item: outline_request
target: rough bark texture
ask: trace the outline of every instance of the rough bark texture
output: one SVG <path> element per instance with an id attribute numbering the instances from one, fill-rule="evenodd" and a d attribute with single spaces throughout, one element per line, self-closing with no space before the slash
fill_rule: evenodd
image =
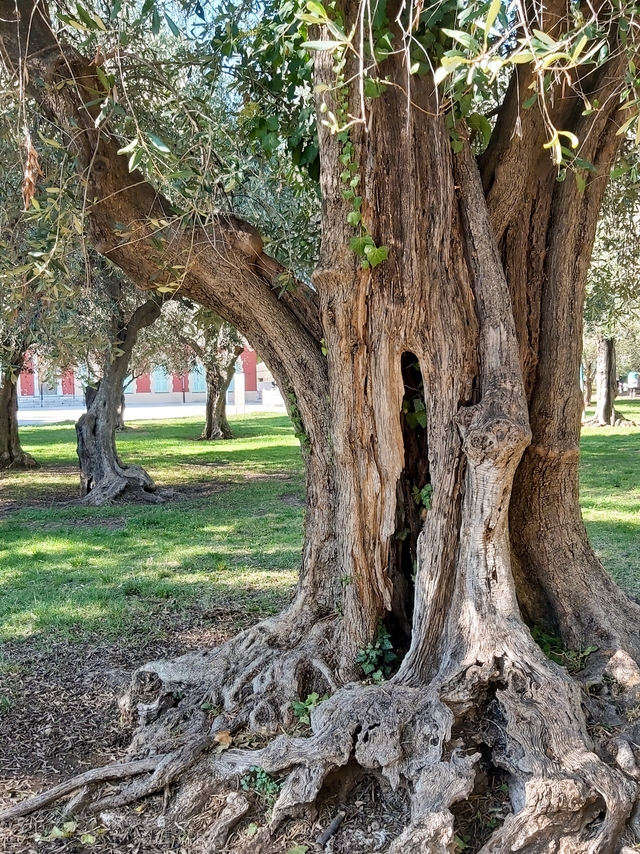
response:
<path id="1" fill-rule="evenodd" d="M 307 476 L 307 513 L 298 595 L 281 617 L 263 622 L 214 650 L 145 665 L 135 676 L 122 711 L 140 721 L 130 761 L 161 755 L 152 772 L 96 800 L 95 809 L 113 808 L 169 786 L 195 764 L 172 804 L 170 816 L 182 821 L 253 766 L 287 776 L 270 819 L 251 845 L 266 854 L 282 820 L 313 803 L 332 772 L 354 765 L 408 791 L 412 818 L 389 852 L 454 852 L 454 807 L 472 793 L 482 762 L 507 773 L 512 812 L 481 849 L 484 854 L 607 854 L 618 851 L 640 778 L 630 740 L 604 762 L 587 733 L 579 689 L 568 673 L 544 657 L 523 621 L 553 627 L 574 647 L 601 646 L 587 680 L 592 688 L 614 680 L 621 714 L 638 702 L 638 608 L 610 581 L 589 546 L 578 503 L 578 444 L 582 403 L 578 383 L 585 278 L 606 179 L 617 148 L 618 92 L 627 67 L 621 53 L 580 81 L 583 94 L 602 106 L 584 116 L 583 104 L 559 86 L 547 104 L 556 127 L 574 131 L 581 141 L 580 155 L 595 166 L 582 193 L 571 175 L 561 183 L 544 149 L 545 123 L 538 107 L 522 110 L 533 72 L 519 65 L 498 114 L 492 139 L 478 169 L 463 127 L 459 129 L 462 150 L 454 156 L 439 99 L 428 76 L 414 80 L 408 101 L 403 53 L 393 53 L 380 67 L 388 87 L 366 105 L 366 123 L 351 128 L 352 161 L 359 167 L 362 221 L 376 244 L 389 247 L 388 261 L 367 269 L 348 247 L 353 234 L 341 173 L 342 141 L 319 127 L 324 228 L 314 292 L 301 285 L 278 300 L 274 288 L 278 265 L 265 255 L 256 230 L 232 216 L 220 216 L 207 231 L 185 234 L 168 218 L 162 249 L 147 241 L 149 216 L 167 218 L 164 201 L 116 156 L 118 143 L 94 127 L 92 111 L 80 109 L 76 88 L 52 86 L 70 72 L 101 87 L 86 59 L 54 42 L 37 13 L 31 17 L 30 77 L 46 84 L 34 94 L 66 130 L 94 200 L 89 228 L 96 245 L 144 286 L 167 259 L 186 265 L 182 293 L 210 307 L 235 326 L 260 350 L 278 379 L 300 436 Z M 292 720 L 290 701 L 314 690 L 333 694 L 313 712 L 311 738 L 280 736 L 261 751 L 209 752 L 218 734 L 244 726 L 276 729 Z M 353 682 L 358 652 L 376 654 L 371 644 L 383 623 L 403 658 L 398 673 L 381 687 Z M 316 62 L 317 97 L 336 115 L 340 113 L 331 53 L 319 51 Z M 566 7 L 552 0 L 534 24 L 560 26 Z M 427 424 L 417 433 L 405 415 L 419 397 Z M 18 63 L 15 27 L 1 25 L 6 51 Z M 347 32 L 361 20 L 357 2 L 342 4 Z M 357 116 L 361 108 L 359 87 L 348 85 L 348 114 Z M 135 239 L 118 240 L 112 222 L 126 222 Z M 220 710 L 212 723 L 201 709 L 203 699 Z M 15 7 L 0 0 L 1 18 L 12 21 Z M 592 714 L 604 714 L 607 702 L 590 701 Z M 345 69 L 345 80 L 358 81 L 356 64 Z M 217 839 L 233 809 L 210 832 Z M 416 488 L 421 507 L 407 503 Z"/>
<path id="2" fill-rule="evenodd" d="M 123 395 L 123 384 L 128 373 L 131 354 L 136 342 L 139 330 L 151 324 L 159 317 L 161 310 L 161 300 L 154 297 L 143 304 L 135 311 L 124 327 L 119 321 L 115 343 L 118 349 L 114 358 L 110 349 L 104 360 L 103 375 L 96 387 L 86 394 L 87 412 L 81 416 L 76 425 L 77 447 L 80 467 L 81 497 L 84 503 L 98 506 L 116 499 L 126 493 L 151 501 L 158 500 L 152 478 L 139 466 L 124 466 L 117 453 L 115 437 L 116 431 L 122 423 Z"/>
<path id="3" fill-rule="evenodd" d="M 126 403 L 124 391 L 121 394 L 120 401 L 116 409 L 116 431 L 124 431 L 126 427 L 124 420 L 124 414 Z M 95 386 L 88 386 L 85 390 L 85 405 L 88 411 L 94 402 L 100 386 L 100 380 L 98 380 Z"/>
<path id="4" fill-rule="evenodd" d="M 482 173 L 489 210 L 501 250 L 512 302 L 533 439 L 516 473 L 510 511 L 511 539 L 519 604 L 530 623 L 554 627 L 572 648 L 585 648 L 596 638 L 603 647 L 621 647 L 640 656 L 639 609 L 613 584 L 590 547 L 580 513 L 578 487 L 579 443 L 582 402 L 578 384 L 586 274 L 606 181 L 621 138 L 617 136 L 619 83 L 626 69 L 626 56 L 618 54 L 585 82 L 585 95 L 599 98 L 603 108 L 597 115 L 582 115 L 582 107 L 573 99 L 558 97 L 553 104 L 552 119 L 558 127 L 571 127 L 581 141 L 580 154 L 595 166 L 583 194 L 571 175 L 563 182 L 556 182 L 556 169 L 542 150 L 544 124 L 538 111 L 520 111 L 519 106 L 532 78 L 532 71 L 520 66 L 509 88 L 489 147 L 482 159 Z M 548 6 L 547 20 L 561 19 L 565 7 L 561 3 Z"/>
<path id="5" fill-rule="evenodd" d="M 7 373 L 0 375 L 0 469 L 7 468 L 27 468 L 35 466 L 36 462 L 33 457 L 22 449 L 19 435 L 17 414 L 18 410 L 18 381 L 13 379 Z M 24 354 L 19 354 L 18 358 L 13 361 L 18 363 L 18 373 L 24 361 Z"/>

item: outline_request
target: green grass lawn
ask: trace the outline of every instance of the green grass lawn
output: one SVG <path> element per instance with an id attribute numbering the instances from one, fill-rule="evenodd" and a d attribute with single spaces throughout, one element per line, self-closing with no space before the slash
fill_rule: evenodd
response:
<path id="1" fill-rule="evenodd" d="M 182 494 L 172 502 L 158 506 L 131 504 L 99 509 L 55 506 L 55 502 L 76 496 L 78 485 L 74 425 L 24 427 L 21 432 L 24 446 L 43 466 L 35 472 L 3 473 L 0 491 L 0 641 L 27 639 L 44 644 L 89 634 L 97 639 L 158 634 L 166 629 L 165 615 L 234 611 L 259 616 L 279 611 L 295 585 L 300 556 L 303 514 L 303 474 L 298 445 L 287 417 L 270 414 L 258 414 L 231 419 L 237 440 L 206 443 L 194 440 L 200 428 L 197 418 L 134 424 L 117 441 L 123 461 L 143 464 L 160 486 L 172 486 Z M 595 548 L 613 577 L 629 592 L 640 594 L 640 428 L 586 428 L 582 444 L 582 496 L 584 516 Z M 618 409 L 640 424 L 640 400 L 619 402 Z"/>
<path id="2" fill-rule="evenodd" d="M 167 505 L 118 505 L 101 509 L 52 506 L 52 502 L 77 495 L 78 481 L 74 425 L 24 427 L 21 433 L 24 446 L 43 466 L 35 472 L 5 473 L 0 484 L 0 506 L 6 505 L 0 524 L 0 640 L 28 638 L 46 643 L 87 633 L 98 639 L 164 631 L 163 614 L 182 610 L 203 612 L 233 610 L 258 616 L 279 611 L 296 582 L 300 554 L 303 513 L 303 478 L 298 442 L 287 417 L 267 414 L 231 419 L 236 440 L 215 442 L 193 441 L 200 431 L 197 418 L 135 424 L 117 439 L 122 460 L 142 464 L 161 486 L 172 486 L 182 493 Z"/>
<path id="3" fill-rule="evenodd" d="M 583 514 L 592 544 L 605 566 L 619 584 L 629 593 L 640 596 L 640 426 L 633 428 L 626 427 L 610 428 L 584 428 L 581 446 L 581 500 Z M 616 400 L 616 407 L 624 416 L 640 425 L 640 400 L 629 401 L 626 397 Z"/>

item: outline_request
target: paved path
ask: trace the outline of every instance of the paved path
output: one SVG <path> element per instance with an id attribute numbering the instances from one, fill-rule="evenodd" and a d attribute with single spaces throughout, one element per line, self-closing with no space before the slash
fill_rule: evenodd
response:
<path id="1" fill-rule="evenodd" d="M 125 422 L 144 420 L 158 420 L 198 416 L 204 419 L 205 407 L 204 403 L 168 403 L 159 405 L 147 404 L 126 406 L 125 413 Z M 72 406 L 65 407 L 34 409 L 30 408 L 18 411 L 18 423 L 25 426 L 75 421 L 85 412 L 84 408 Z M 267 407 L 260 405 L 246 404 L 244 410 L 245 414 L 256 412 L 278 412 L 285 415 L 285 407 Z M 227 406 L 227 417 L 236 415 L 235 406 Z"/>

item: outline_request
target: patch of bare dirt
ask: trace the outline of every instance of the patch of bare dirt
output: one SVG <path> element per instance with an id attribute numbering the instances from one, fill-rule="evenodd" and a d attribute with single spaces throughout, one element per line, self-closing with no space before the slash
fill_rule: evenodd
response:
<path id="1" fill-rule="evenodd" d="M 300 494 L 292 492 L 286 492 L 279 495 L 278 498 L 280 502 L 287 506 L 296 507 L 305 507 L 305 502 L 303 498 Z"/>
<path id="2" fill-rule="evenodd" d="M 77 465 L 57 465 L 38 469 L 35 473 L 31 470 L 28 481 L 0 484 L 0 518 L 9 515 L 13 512 L 27 507 L 36 508 L 48 508 L 58 504 L 76 499 L 79 495 L 79 470 Z M 72 482 L 61 480 L 61 478 L 73 478 Z"/>
<path id="3" fill-rule="evenodd" d="M 362 776 L 354 783 L 348 772 L 333 782 L 329 780 L 318 801 L 316 811 L 307 817 L 289 820 L 278 832 L 278 838 L 269 843 L 269 854 L 285 854 L 299 845 L 310 854 L 323 851 L 327 854 L 370 854 L 387 851 L 394 838 L 398 837 L 411 818 L 408 794 L 400 789 L 394 792 L 388 785 L 371 776 Z M 232 854 L 248 854 L 256 848 L 253 840 L 257 825 L 266 825 L 268 805 L 255 798 L 252 810 L 233 831 L 224 850 Z M 220 799 L 214 798 L 209 812 L 198 819 L 199 823 L 211 822 L 221 810 Z M 323 848 L 317 843 L 322 838 Z M 191 831 L 196 831 L 195 821 Z"/>
<path id="4" fill-rule="evenodd" d="M 150 641 L 143 635 L 113 641 L 53 642 L 44 649 L 33 640 L 5 644 L 0 660 L 0 808 L 7 807 L 83 771 L 123 758 L 133 732 L 120 722 L 117 702 L 134 669 L 146 661 L 174 656 L 222 642 L 255 620 L 241 609 L 222 605 L 218 608 L 174 614 L 159 612 L 153 619 L 164 625 L 163 639 Z M 165 819 L 166 796 L 160 795 L 145 799 L 139 806 L 93 815 L 64 816 L 61 805 L 0 826 L 0 853 L 7 854 L 72 854 L 90 851 L 99 854 L 157 854 L 173 851 L 183 854 L 202 854 L 197 842 L 208 823 L 212 822 L 224 807 L 224 798 L 213 798 L 208 809 L 192 822 L 180 826 Z M 314 841 L 340 816 L 341 820 L 323 850 L 332 854 L 362 854 L 385 851 L 409 820 L 409 804 L 405 793 L 392 791 L 373 777 L 347 775 L 326 786 L 316 812 L 287 823 L 269 849 L 269 854 L 285 854 L 293 847 L 306 845 L 309 852 L 318 851 Z M 268 822 L 270 805 L 256 792 L 248 791 L 253 808 L 231 834 L 224 851 L 249 854 L 258 828 Z M 259 743 L 242 744 L 246 747 L 260 747 Z M 243 736 L 235 736 L 239 746 Z"/>
<path id="5" fill-rule="evenodd" d="M 165 624 L 164 639 L 150 641 L 144 636 L 111 641 L 55 642 L 43 650 L 41 640 L 4 643 L 0 659 L 0 803 L 3 808 L 55 785 L 76 774 L 123 757 L 131 738 L 131 730 L 121 724 L 117 702 L 133 671 L 146 661 L 174 656 L 218 644 L 255 621 L 257 616 L 222 608 L 215 612 L 158 613 L 157 622 Z M 68 837 L 37 842 L 37 836 L 48 837 L 55 825 L 63 832 L 66 819 L 59 807 L 0 826 L 0 853 L 16 854 L 93 851 L 97 854 L 150 854 L 180 850 L 185 834 L 177 828 L 166 829 L 156 824 L 163 805 L 161 798 L 149 800 L 138 814 L 133 808 L 121 817 L 115 817 L 108 828 L 100 818 L 81 817 Z M 96 839 L 89 845 L 79 840 L 85 832 Z M 181 850 L 190 854 L 188 847 Z"/>

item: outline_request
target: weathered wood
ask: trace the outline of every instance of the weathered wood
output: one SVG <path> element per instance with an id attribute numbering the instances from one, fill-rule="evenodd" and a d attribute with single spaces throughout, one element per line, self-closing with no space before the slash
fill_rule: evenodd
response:
<path id="1" fill-rule="evenodd" d="M 207 831 L 199 846 L 201 850 L 214 854 L 224 847 L 232 830 L 250 809 L 251 805 L 246 796 L 239 792 L 231 792 L 227 797 L 225 808 L 216 820 L 215 824 Z"/>
<path id="2" fill-rule="evenodd" d="M 480 175 L 462 129 L 462 150 L 454 157 L 439 97 L 428 75 L 416 76 L 407 99 L 405 56 L 394 51 L 379 68 L 388 83 L 380 96 L 361 105 L 357 61 L 347 55 L 348 115 L 363 117 L 350 131 L 366 233 L 389 253 L 386 262 L 368 267 L 348 248 L 353 234 L 339 166 L 343 142 L 320 125 L 324 229 L 315 288 L 276 298 L 272 267 L 255 228 L 233 217 L 220 217 L 187 240 L 157 194 L 116 155 L 118 142 L 97 132 L 74 87 L 57 88 L 61 51 L 38 12 L 29 18 L 33 35 L 28 77 L 47 83 L 32 93 L 70 135 L 94 202 L 91 211 L 91 240 L 142 285 L 166 260 L 186 264 L 182 293 L 214 309 L 258 347 L 278 379 L 302 442 L 308 497 L 301 579 L 296 598 L 280 617 L 264 621 L 209 653 L 149 664 L 135 675 L 126 706 L 131 714 L 145 695 L 135 749 L 175 748 L 151 780 L 136 781 L 109 802 L 125 804 L 178 778 L 186 764 L 199 763 L 172 808 L 189 815 L 207 795 L 255 765 L 286 777 L 263 840 L 287 817 L 312 806 L 329 774 L 353 765 L 411 793 L 412 818 L 390 851 L 451 852 L 454 842 L 453 805 L 471 793 L 480 756 L 507 772 L 514 811 L 483 847 L 485 854 L 607 854 L 621 845 L 622 829 L 637 796 L 634 767 L 622 741 L 618 770 L 593 754 L 577 690 L 569 675 L 543 657 L 520 616 L 554 625 L 577 647 L 593 640 L 639 657 L 638 611 L 604 574 L 588 545 L 578 509 L 577 448 L 581 402 L 577 389 L 584 280 L 606 176 L 617 148 L 618 92 L 629 59 L 616 49 L 605 66 L 579 81 L 585 94 L 603 106 L 586 114 L 575 95 L 557 88 L 549 96 L 554 123 L 579 135 L 582 155 L 596 170 L 582 194 L 571 175 L 562 183 L 542 146 L 548 125 L 537 106 L 521 111 L 532 71 L 520 68 L 510 86 Z M 262 750 L 186 756 L 187 746 L 201 744 L 203 698 L 222 709 L 213 729 L 275 728 L 292 720 L 291 702 L 314 690 L 334 695 L 312 711 L 310 739 L 279 736 Z M 397 675 L 382 686 L 355 685 L 357 654 L 368 649 L 383 623 L 404 657 Z M 402 412 L 411 361 L 426 415 L 425 437 L 410 439 Z M 333 56 L 321 50 L 316 61 L 317 99 L 338 114 Z M 64 48 L 63 68 L 100 86 L 86 57 Z M 432 499 L 399 519 L 403 501 L 429 483 Z M 0 0 L 9 53 L 18 56 L 9 0 Z M 147 216 L 168 220 L 161 248 L 148 242 Z M 347 31 L 360 22 L 361 4 L 348 0 L 340 4 Z M 562 32 L 565 5 L 554 2 L 539 13 Z M 111 222 L 129 223 L 136 240 L 118 241 Z M 172 737 L 173 725 L 191 719 L 194 727 Z M 409 524 L 411 551 L 397 546 Z M 148 702 L 149 680 L 156 683 L 157 704 Z M 187 695 L 176 708 L 176 689 Z"/>
<path id="3" fill-rule="evenodd" d="M 87 771 L 60 784 L 47 791 L 0 812 L 0 821 L 6 821 L 15 818 L 28 815 L 51 804 L 69 794 L 88 785 L 104 782 L 121 780 L 155 770 L 163 758 L 159 755 L 136 761 L 116 763 Z"/>

